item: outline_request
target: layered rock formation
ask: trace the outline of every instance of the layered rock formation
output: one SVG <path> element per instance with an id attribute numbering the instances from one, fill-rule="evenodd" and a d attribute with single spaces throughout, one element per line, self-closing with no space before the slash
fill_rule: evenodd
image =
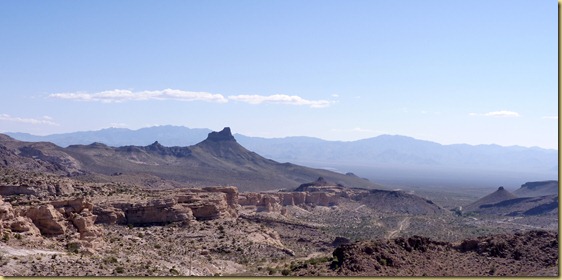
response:
<path id="1" fill-rule="evenodd" d="M 0 195 L 4 196 L 21 195 L 30 195 L 41 198 L 49 196 L 67 196 L 76 191 L 71 181 L 67 179 L 50 175 L 44 175 L 39 178 L 32 176 L 26 177 L 21 174 L 14 175 L 12 174 L 3 174 L 3 180 L 0 184 Z"/>
<path id="2" fill-rule="evenodd" d="M 39 229 L 33 224 L 32 220 L 27 217 L 18 215 L 10 203 L 2 201 L 4 200 L 0 196 L 0 230 L 8 229 L 12 231 L 18 233 L 28 233 L 32 235 L 39 235 L 40 233 Z"/>
<path id="3" fill-rule="evenodd" d="M 150 225 L 165 224 L 179 222 L 184 223 L 188 223 L 194 220 L 209 220 L 221 218 L 236 218 L 238 215 L 237 209 L 238 205 L 238 190 L 234 187 L 201 188 L 184 189 L 172 191 L 156 191 L 152 192 L 153 198 L 138 202 L 117 201 L 101 203 L 94 208 L 94 212 L 98 217 L 97 223 L 113 224 Z"/>
<path id="4" fill-rule="evenodd" d="M 314 182 L 303 184 L 292 192 L 264 193 L 243 193 L 239 195 L 239 201 L 240 205 L 246 208 L 255 207 L 256 212 L 281 212 L 284 206 L 322 206 L 329 207 L 336 206 L 343 200 L 350 200 L 362 203 L 381 212 L 422 215 L 435 214 L 442 214 L 447 213 L 447 211 L 428 200 L 414 195 L 399 191 L 377 190 L 370 190 L 359 188 L 347 188 L 341 185 L 327 182 L 322 178 L 320 178 Z"/>
<path id="5" fill-rule="evenodd" d="M 33 222 L 41 232 L 42 235 L 49 236 L 54 236 L 64 234 L 67 230 L 66 221 L 61 213 L 56 210 L 53 205 L 47 204 L 49 205 L 44 205 L 32 207 L 27 210 L 26 216 L 32 220 Z"/>
<path id="6" fill-rule="evenodd" d="M 48 202 L 38 205 L 13 207 L 10 203 L 3 201 L 0 197 L 0 229 L 6 234 L 12 233 L 29 235 L 39 237 L 53 237 L 64 236 L 63 238 L 75 244 L 85 252 L 88 251 L 92 253 L 93 248 L 103 242 L 100 237 L 101 231 L 94 223 L 97 217 L 92 214 L 93 205 L 83 198 L 79 198 Z"/>
<path id="7" fill-rule="evenodd" d="M 95 240 L 100 236 L 101 231 L 98 227 L 94 225 L 97 216 L 93 214 L 93 204 L 82 198 L 77 198 L 68 200 L 54 201 L 47 204 L 29 207 L 25 211 L 25 216 L 30 219 L 44 236 L 53 236 L 62 235 L 68 233 L 78 233 L 77 239 L 84 242 L 82 245 L 87 245 L 89 248 Z"/>

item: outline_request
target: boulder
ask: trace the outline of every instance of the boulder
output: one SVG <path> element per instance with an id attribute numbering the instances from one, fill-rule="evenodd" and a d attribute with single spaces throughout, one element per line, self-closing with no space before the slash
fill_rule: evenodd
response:
<path id="1" fill-rule="evenodd" d="M 136 203 L 116 202 L 111 205 L 101 205 L 95 207 L 94 212 L 98 217 L 97 223 L 112 224 L 116 223 L 119 224 L 144 225 L 161 224 L 166 224 L 174 222 L 190 222 L 193 218 L 192 210 L 179 204 L 172 198 L 166 198 L 164 199 L 155 199 L 143 202 Z"/>
<path id="2" fill-rule="evenodd" d="M 80 239 L 82 240 L 91 241 L 95 239 L 100 233 L 100 231 L 94 224 L 97 216 L 92 214 L 89 209 L 85 209 L 79 213 L 72 213 L 71 222 L 76 228 L 80 234 Z"/>
<path id="3" fill-rule="evenodd" d="M 64 210 L 63 212 L 67 214 L 73 213 L 79 213 L 86 209 L 91 212 L 93 211 L 93 204 L 89 202 L 84 198 L 82 197 L 83 198 L 78 198 L 69 200 L 55 201 L 51 202 L 51 203 L 55 208 Z"/>
<path id="4" fill-rule="evenodd" d="M 94 206 L 93 212 L 97 217 L 95 223 L 106 224 L 128 224 L 126 219 L 125 214 L 122 209 L 116 208 L 112 206 Z"/>
<path id="5" fill-rule="evenodd" d="M 26 213 L 26 216 L 31 219 L 36 227 L 40 230 L 41 234 L 49 236 L 64 234 L 68 230 L 64 222 L 65 220 L 62 214 L 55 209 L 53 205 L 49 204 L 48 205 L 34 206 L 28 209 Z"/>
<path id="6" fill-rule="evenodd" d="M 14 218 L 14 211 L 11 204 L 7 202 L 5 202 L 0 198 L 0 220 L 9 220 Z"/>
<path id="7" fill-rule="evenodd" d="M 9 228 L 14 232 L 22 233 L 24 232 L 29 233 L 33 235 L 40 235 L 40 230 L 34 225 L 32 220 L 26 217 L 18 216 L 13 219 L 10 223 Z"/>

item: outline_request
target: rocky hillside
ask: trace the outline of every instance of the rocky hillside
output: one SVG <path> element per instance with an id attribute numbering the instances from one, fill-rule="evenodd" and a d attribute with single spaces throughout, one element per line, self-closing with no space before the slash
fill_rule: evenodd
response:
<path id="1" fill-rule="evenodd" d="M 552 195 L 558 195 L 558 181 L 551 180 L 551 181 L 528 182 L 520 186 L 522 187 L 518 189 L 513 193 L 519 197 L 532 197 Z"/>
<path id="2" fill-rule="evenodd" d="M 291 275 L 306 276 L 320 275 L 329 276 L 427 276 L 435 277 L 442 276 L 463 276 L 467 277 L 484 276 L 558 276 L 558 233 L 543 231 L 530 231 L 530 232 L 501 235 L 485 236 L 467 240 L 457 243 L 439 242 L 426 237 L 415 236 L 406 238 L 398 238 L 390 240 L 363 241 L 338 247 L 333 253 L 333 259 L 317 265 L 295 265 L 292 269 Z"/>
<path id="3" fill-rule="evenodd" d="M 496 191 L 472 203 L 465 207 L 462 212 L 467 213 L 476 213 L 482 215 L 519 216 L 552 215 L 557 215 L 558 211 L 558 194 L 539 196 L 533 195 L 530 197 L 518 197 L 501 187 Z M 554 185 L 557 189 L 557 183 L 552 183 L 537 182 L 533 183 L 525 183 L 519 191 L 518 194 L 536 194 L 552 192 Z"/>
<path id="4" fill-rule="evenodd" d="M 506 190 L 502 187 L 499 187 L 498 190 L 464 207 L 463 206 L 463 211 L 467 212 L 478 211 L 482 206 L 483 205 L 489 205 L 501 202 L 507 200 L 517 198 L 517 196 Z"/>
<path id="5" fill-rule="evenodd" d="M 548 195 L 550 196 L 532 197 L 524 197 L 505 200 L 497 203 L 481 205 L 479 209 L 474 211 L 482 215 L 495 215 L 518 216 L 550 215 L 558 215 L 558 208 L 559 206 L 558 195 Z"/>
<path id="6" fill-rule="evenodd" d="M 320 169 L 315 169 L 288 163 L 279 163 L 265 158 L 242 147 L 232 135 L 228 127 L 220 132 L 211 132 L 206 140 L 190 147 L 166 147 L 156 142 L 147 146 L 126 146 L 115 148 L 99 143 L 87 145 L 72 145 L 66 148 L 62 148 L 50 143 L 30 143 L 17 141 L 6 136 L 0 137 L 0 163 L 18 168 L 28 166 L 34 170 L 50 171 L 79 177 L 84 180 L 95 182 L 117 182 L 155 187 L 181 186 L 186 187 L 199 187 L 223 185 L 235 185 L 242 191 L 259 191 L 292 188 L 321 176 L 337 183 L 348 186 L 372 188 L 377 186 L 365 179 Z M 167 183 L 157 183 L 163 180 Z"/>

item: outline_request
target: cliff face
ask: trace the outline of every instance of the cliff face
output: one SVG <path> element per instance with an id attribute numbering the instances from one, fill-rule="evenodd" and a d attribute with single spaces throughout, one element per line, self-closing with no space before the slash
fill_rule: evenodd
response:
<path id="1" fill-rule="evenodd" d="M 243 193 L 239 195 L 239 204 L 244 207 L 252 206 L 255 207 L 257 212 L 279 212 L 285 206 L 306 206 L 304 205 L 313 206 L 334 206 L 338 204 L 339 196 L 333 193 L 321 192 L 288 192 L 284 193 Z"/>
<path id="2" fill-rule="evenodd" d="M 111 224 L 152 225 L 158 225 L 178 222 L 185 223 L 189 223 L 194 220 L 209 220 L 221 218 L 236 218 L 238 215 L 237 208 L 238 192 L 235 187 L 202 188 L 184 189 L 174 191 L 166 191 L 152 192 L 157 195 L 144 201 L 135 202 L 117 201 L 101 203 L 94 208 L 94 212 L 98 217 L 96 223 Z"/>
<path id="3" fill-rule="evenodd" d="M 342 201 L 354 201 L 362 203 L 381 212 L 422 215 L 433 214 L 443 214 L 448 212 L 430 201 L 417 196 L 398 191 L 378 190 L 371 190 L 355 188 L 346 188 L 340 185 L 324 183 L 320 184 L 304 184 L 296 189 L 301 191 L 270 193 L 242 193 L 238 196 L 240 205 L 246 208 L 251 207 L 255 207 L 256 212 L 283 212 L 283 206 L 322 206 L 329 207 L 336 206 Z"/>

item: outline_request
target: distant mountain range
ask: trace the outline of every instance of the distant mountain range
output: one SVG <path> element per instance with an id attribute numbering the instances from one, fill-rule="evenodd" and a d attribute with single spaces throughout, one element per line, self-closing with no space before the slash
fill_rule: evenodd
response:
<path id="1" fill-rule="evenodd" d="M 130 145 L 134 145 L 145 146 L 157 141 L 165 146 L 188 146 L 196 144 L 204 140 L 211 131 L 210 129 L 195 129 L 179 126 L 153 126 L 155 127 L 143 128 L 136 130 L 132 130 L 124 128 L 110 128 L 94 131 L 87 131 L 39 136 L 23 133 L 3 133 L 21 141 L 37 142 L 41 141 L 50 142 L 63 147 L 80 144 L 86 145 L 96 142 L 115 147 Z"/>
<path id="2" fill-rule="evenodd" d="M 29 171 L 39 171 L 70 175 L 87 181 L 102 182 L 119 182 L 142 185 L 153 188 L 184 186 L 193 186 L 200 187 L 233 185 L 242 191 L 263 191 L 285 189 L 293 189 L 305 182 L 309 182 L 320 177 L 345 186 L 353 187 L 374 188 L 376 184 L 351 174 L 343 174 L 326 170 L 310 168 L 289 163 L 280 163 L 263 157 L 246 149 L 236 141 L 228 127 L 221 131 L 209 133 L 206 139 L 197 144 L 186 147 L 166 147 L 157 142 L 144 146 L 131 145 L 118 147 L 112 147 L 97 142 L 87 145 L 73 145 L 63 148 L 48 142 L 26 142 L 15 140 L 0 134 L 0 167 L 13 168 Z"/>
<path id="3" fill-rule="evenodd" d="M 246 148 L 263 156 L 281 162 L 289 162 L 313 167 L 330 169 L 335 171 L 346 172 L 350 171 L 377 182 L 394 185 L 488 186 L 486 187 L 502 185 L 513 188 L 526 181 L 538 181 L 558 178 L 558 150 L 544 149 L 536 147 L 529 148 L 517 146 L 506 147 L 495 145 L 471 145 L 463 144 L 445 145 L 398 135 L 383 135 L 362 140 L 346 142 L 340 141 L 330 141 L 309 137 L 263 138 L 235 134 L 237 141 Z M 99 142 L 111 146 L 138 145 L 148 145 L 156 141 L 165 146 L 189 146 L 204 140 L 211 129 L 194 129 L 178 126 L 158 126 L 136 130 L 112 128 L 95 131 L 38 136 L 22 133 L 5 133 L 16 139 L 24 141 L 48 141 L 63 147 L 76 144 L 88 144 Z"/>

